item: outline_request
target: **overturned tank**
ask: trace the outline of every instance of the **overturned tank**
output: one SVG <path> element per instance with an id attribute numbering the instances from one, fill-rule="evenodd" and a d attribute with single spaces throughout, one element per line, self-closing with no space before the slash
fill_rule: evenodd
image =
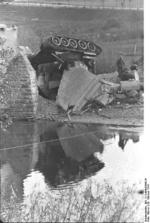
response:
<path id="1" fill-rule="evenodd" d="M 89 71 L 95 75 L 95 59 L 102 51 L 101 47 L 98 46 L 94 43 L 90 41 L 79 39 L 53 34 L 46 38 L 43 42 L 40 47 L 40 51 L 36 55 L 32 55 L 28 56 L 29 59 L 33 67 L 36 71 L 37 77 L 37 82 L 40 95 L 48 99 L 56 100 L 57 93 L 58 91 L 64 70 L 68 70 L 70 67 L 74 67 L 80 64 L 86 68 Z"/>
<path id="2" fill-rule="evenodd" d="M 108 74 L 99 74 L 95 75 L 95 69 L 96 63 L 95 59 L 102 51 L 101 47 L 90 41 L 72 38 L 53 34 L 51 35 L 43 41 L 37 54 L 33 54 L 28 47 L 20 46 L 18 45 L 17 36 L 17 27 L 8 27 L 2 24 L 0 27 L 0 38 L 1 42 L 0 49 L 0 77 L 1 75 L 0 92 L 1 96 L 0 100 L 1 116 L 7 112 L 8 116 L 20 118 L 29 118 L 36 117 L 38 111 L 40 110 L 40 114 L 44 114 L 45 110 L 38 108 L 42 101 L 54 105 L 47 108 L 49 113 L 60 113 L 63 111 L 58 109 L 59 107 L 69 114 L 80 114 L 90 109 L 94 105 L 98 106 L 98 109 L 112 103 L 118 97 L 123 96 L 118 94 L 119 92 L 125 96 L 134 98 L 139 95 L 142 86 L 137 75 L 137 66 L 132 66 L 132 69 L 128 69 L 121 57 L 117 62 L 117 72 Z M 39 103 L 38 90 L 40 95 L 48 99 L 55 101 L 55 103 L 48 102 L 42 99 Z M 53 111 L 53 106 L 56 111 Z"/>

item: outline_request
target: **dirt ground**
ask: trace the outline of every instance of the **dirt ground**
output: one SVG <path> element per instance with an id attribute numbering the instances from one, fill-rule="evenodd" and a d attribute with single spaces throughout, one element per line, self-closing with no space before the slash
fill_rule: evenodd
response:
<path id="1" fill-rule="evenodd" d="M 143 127 L 144 123 L 143 118 L 144 114 L 143 99 L 141 99 L 137 102 L 133 104 L 129 104 L 125 103 L 121 104 L 108 105 L 104 108 L 102 108 L 97 111 L 92 111 L 77 115 L 71 115 L 69 119 L 66 113 L 61 110 L 56 106 L 54 102 L 49 101 L 39 96 L 37 119 L 45 119 L 63 122 L 74 123 L 87 123 L 100 124 L 113 125 L 122 126 L 139 127 Z"/>

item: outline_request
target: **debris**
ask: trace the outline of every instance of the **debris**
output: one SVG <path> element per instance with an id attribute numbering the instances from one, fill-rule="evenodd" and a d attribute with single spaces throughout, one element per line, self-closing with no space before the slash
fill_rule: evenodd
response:
<path id="1" fill-rule="evenodd" d="M 55 106 L 60 109 L 66 112 L 69 120 L 71 120 L 71 114 L 83 114 L 88 111 L 95 111 L 99 112 L 104 107 L 110 104 L 114 101 L 118 104 L 127 100 L 131 102 L 137 101 L 140 96 L 140 91 L 144 89 L 143 85 L 140 81 L 139 75 L 137 71 L 138 67 L 135 62 L 129 69 L 126 65 L 122 57 L 117 62 L 117 68 L 118 72 L 107 74 L 95 74 L 95 62 L 94 57 L 98 56 L 101 52 L 101 48 L 94 43 L 89 41 L 71 38 L 58 35 L 52 35 L 43 42 L 40 47 L 40 50 L 35 56 L 28 47 L 18 46 L 17 37 L 17 27 L 13 27 L 9 28 L 4 25 L 0 25 L 0 108 L 9 109 L 12 116 L 17 116 L 17 118 L 21 118 L 34 117 L 39 102 L 38 99 L 38 88 L 39 90 L 39 94 L 43 97 L 55 101 Z"/>
<path id="2" fill-rule="evenodd" d="M 123 93 L 119 93 L 115 95 L 116 99 L 117 99 L 121 100 L 126 98 L 126 95 Z"/>
<path id="3" fill-rule="evenodd" d="M 121 91 L 124 92 L 132 90 L 138 90 L 139 91 L 141 87 L 141 83 L 139 81 L 131 80 L 129 81 L 120 81 Z"/>
<path id="4" fill-rule="evenodd" d="M 102 104 L 103 106 L 107 106 L 105 105 L 109 104 L 115 99 L 113 95 L 110 95 L 106 93 L 102 95 L 101 95 L 95 99 Z"/>
<path id="5" fill-rule="evenodd" d="M 138 96 L 138 91 L 136 90 L 131 90 L 126 92 L 127 97 L 131 97 L 136 98 L 134 97 Z"/>
<path id="6" fill-rule="evenodd" d="M 120 79 L 120 80 L 125 81 L 129 81 L 127 80 L 133 79 L 134 81 L 135 77 L 133 73 L 132 71 L 131 73 L 131 71 L 126 65 L 124 61 L 122 55 L 117 61 L 116 65 L 117 63 L 117 70 L 119 75 L 118 75 Z"/>
<path id="7" fill-rule="evenodd" d="M 59 64 L 57 63 L 46 63 L 38 65 L 36 72 L 37 76 L 37 83 L 41 96 L 42 96 L 48 99 L 52 100 L 56 100 L 57 91 L 59 86 L 62 75 L 60 71 L 59 70 Z"/>
<path id="8" fill-rule="evenodd" d="M 135 64 L 133 64 L 130 68 L 133 73 L 134 77 L 135 80 L 138 81 L 139 81 L 139 75 L 137 71 L 137 65 Z"/>
<path id="9" fill-rule="evenodd" d="M 73 112 L 75 113 L 81 110 L 87 102 L 96 100 L 104 106 L 107 104 L 111 103 L 114 99 L 114 98 L 113 94 L 120 88 L 119 84 L 114 83 L 104 80 L 99 76 L 94 75 L 86 69 L 84 65 L 80 64 L 79 66 L 77 65 L 73 68 L 66 72 L 64 72 L 60 85 L 58 92 L 57 99 L 57 104 L 61 106 L 64 110 L 68 110 L 68 106 L 72 105 L 73 107 Z"/>
<path id="10" fill-rule="evenodd" d="M 62 78 L 59 88 L 56 101 L 57 105 L 61 106 L 64 110 L 67 110 L 69 105 L 75 106 L 81 96 L 85 91 L 85 90 L 87 87 L 91 82 L 94 78 L 96 76 L 85 69 L 85 65 L 84 65 L 80 63 L 76 63 L 76 66 L 70 69 L 69 71 L 65 71 Z"/>
<path id="11" fill-rule="evenodd" d="M 112 73 L 98 74 L 97 77 L 98 78 L 108 81 L 114 83 L 119 83 L 120 81 L 120 79 L 118 77 L 118 72 L 114 72 Z"/>
<path id="12" fill-rule="evenodd" d="M 107 104 L 111 103 L 114 99 L 113 95 L 120 87 L 120 85 L 118 84 L 112 83 L 105 80 L 98 78 L 100 77 L 95 76 L 95 77 L 87 87 L 84 92 L 83 94 L 77 102 L 73 110 L 76 111 L 77 111 L 81 110 L 88 100 L 89 101 L 93 102 L 96 101 L 100 103 L 100 104 L 104 106 Z"/>
<path id="13" fill-rule="evenodd" d="M 97 48 L 86 48 L 87 41 L 82 41 L 75 39 L 69 39 L 69 37 L 65 37 L 57 35 L 52 35 L 44 41 L 41 45 L 39 53 L 31 58 L 29 58 L 33 66 L 37 71 L 38 81 L 38 85 L 43 95 L 50 99 L 51 91 L 52 88 L 57 88 L 58 90 L 56 96 L 56 104 L 66 111 L 69 119 L 71 113 L 84 113 L 88 109 L 83 109 L 85 105 L 91 103 L 95 103 L 96 100 L 100 107 L 111 103 L 115 100 L 117 91 L 120 91 L 125 95 L 120 97 L 126 97 L 125 93 L 133 89 L 138 90 L 141 88 L 140 81 L 134 81 L 139 79 L 137 72 L 136 75 L 137 65 L 131 66 L 131 70 L 127 67 L 122 57 L 117 61 L 117 65 L 118 71 L 110 74 L 104 74 L 94 75 L 92 71 L 95 70 L 90 65 L 94 61 L 92 57 L 96 56 L 101 53 L 101 49 L 96 45 L 92 45 Z M 39 66 L 43 67 L 45 62 L 47 62 L 49 56 L 51 63 L 48 74 L 49 80 L 45 71 L 39 72 Z M 57 76 L 57 71 L 52 69 L 52 65 L 56 64 L 57 62 L 59 66 L 64 68 L 61 68 L 59 81 L 52 79 L 53 74 Z M 74 44 L 71 46 L 66 43 Z M 68 109 L 71 105 L 72 109 Z M 130 79 L 134 80 L 131 83 Z M 72 42 L 67 42 L 70 40 Z M 81 41 L 83 43 L 80 45 Z M 59 71 L 59 67 L 57 70 Z"/>

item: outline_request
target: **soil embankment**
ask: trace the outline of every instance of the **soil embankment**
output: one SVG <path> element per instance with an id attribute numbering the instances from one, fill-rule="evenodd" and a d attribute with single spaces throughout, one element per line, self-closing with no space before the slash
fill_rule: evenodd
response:
<path id="1" fill-rule="evenodd" d="M 63 122 L 66 122 L 71 123 L 69 122 L 78 123 L 78 122 L 85 123 L 93 123 L 97 124 L 116 125 L 130 126 L 137 127 L 141 127 L 144 125 L 143 118 L 143 110 L 144 110 L 142 101 L 132 104 L 124 104 L 108 105 L 107 107 L 103 108 L 98 111 L 94 111 L 86 112 L 82 114 L 78 115 L 73 115 L 71 116 L 71 120 L 69 120 L 66 114 L 58 109 L 54 103 L 43 98 L 39 96 L 37 119 L 46 119 Z"/>

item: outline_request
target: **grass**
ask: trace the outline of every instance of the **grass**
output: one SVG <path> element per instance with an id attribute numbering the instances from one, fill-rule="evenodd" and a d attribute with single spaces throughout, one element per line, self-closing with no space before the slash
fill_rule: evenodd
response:
<path id="1" fill-rule="evenodd" d="M 130 187 L 124 182 L 119 185 L 120 186 L 118 190 L 114 189 L 109 183 L 105 182 L 104 184 L 99 185 L 95 183 L 93 187 L 91 182 L 83 187 L 79 186 L 63 190 L 51 191 L 40 192 L 36 192 L 36 184 L 34 190 L 29 196 L 24 197 L 24 202 L 20 203 L 16 203 L 14 194 L 11 198 L 11 201 L 2 203 L 1 212 L 1 217 L 4 222 L 143 222 L 142 216 L 140 215 L 143 205 L 142 201 L 143 197 L 142 195 L 137 195 L 136 186 L 134 185 Z"/>
<path id="2" fill-rule="evenodd" d="M 6 5 L 4 6 L 0 5 L 0 17 L 1 23 L 14 24 L 14 23 L 19 26 L 19 41 L 21 45 L 26 45 L 30 47 L 34 52 L 38 51 L 42 39 L 49 35 L 50 32 L 53 32 L 86 39 L 93 41 L 102 46 L 103 52 L 97 59 L 97 73 L 111 72 L 115 70 L 115 63 L 121 52 L 125 54 L 132 54 L 136 44 L 137 50 L 136 54 L 143 55 L 143 11 L 126 11 L 116 10 L 116 11 L 107 9 L 99 10 L 82 9 L 52 8 L 29 7 L 19 6 L 10 6 Z"/>

